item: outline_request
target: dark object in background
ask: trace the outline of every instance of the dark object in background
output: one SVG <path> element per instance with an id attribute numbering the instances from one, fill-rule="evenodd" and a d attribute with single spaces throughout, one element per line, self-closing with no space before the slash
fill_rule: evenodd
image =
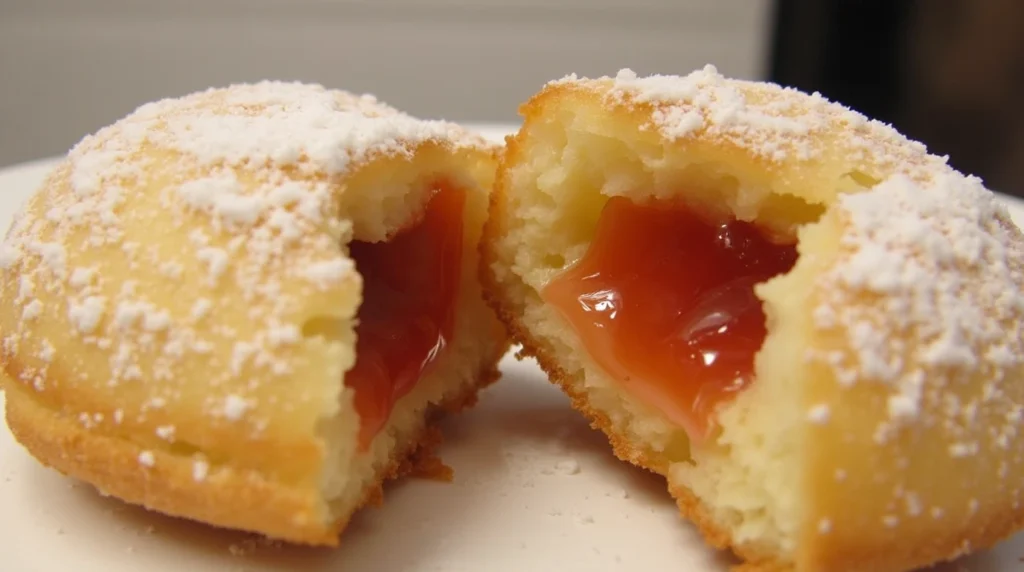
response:
<path id="1" fill-rule="evenodd" d="M 771 81 L 823 94 L 876 119 L 890 123 L 910 137 L 924 142 L 933 153 L 949 155 L 951 164 L 962 171 L 982 177 L 990 189 L 1024 197 L 1024 0 L 777 0 Z"/>

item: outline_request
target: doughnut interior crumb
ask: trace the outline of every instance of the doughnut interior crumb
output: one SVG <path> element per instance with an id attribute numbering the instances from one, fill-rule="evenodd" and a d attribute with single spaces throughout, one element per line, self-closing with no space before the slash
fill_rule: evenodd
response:
<path id="1" fill-rule="evenodd" d="M 265 82 L 214 89 L 151 103 L 77 143 L 18 215 L 0 248 L 0 330 L 8 422 L 16 438 L 39 460 L 124 500 L 163 512 L 295 542 L 333 545 L 354 509 L 379 498 L 381 481 L 411 471 L 415 452 L 435 442 L 427 422 L 434 412 L 471 404 L 478 389 L 496 378 L 496 364 L 508 345 L 500 324 L 484 303 L 477 275 L 478 245 L 496 158 L 497 148 L 454 124 L 416 119 L 369 96 L 298 83 Z M 356 445 L 360 420 L 343 377 L 355 362 L 355 328 L 366 283 L 347 251 L 350 241 L 383 241 L 417 220 L 440 183 L 465 192 L 463 248 L 453 337 L 434 367 L 396 405 L 386 425 L 364 451 Z"/>
<path id="2" fill-rule="evenodd" d="M 614 77 L 590 79 L 571 76 L 551 83 L 521 108 L 526 122 L 509 144 L 499 171 L 484 243 L 484 276 L 493 304 L 516 338 L 608 438 L 619 457 L 666 476 L 683 513 L 697 523 L 710 545 L 733 548 L 754 569 L 907 569 L 950 558 L 996 542 L 1024 524 L 1019 498 L 1024 485 L 1024 458 L 1018 429 L 1024 405 L 1024 237 L 990 191 L 890 128 L 822 98 L 769 84 L 726 79 L 711 66 L 684 77 L 639 77 L 626 69 Z M 767 317 L 768 335 L 756 357 L 754 383 L 717 411 L 720 433 L 709 443 L 698 444 L 598 368 L 565 320 L 539 297 L 544 286 L 586 253 L 605 202 L 616 195 L 639 201 L 678 200 L 712 220 L 735 217 L 797 242 L 799 258 L 793 269 L 756 287 Z"/>

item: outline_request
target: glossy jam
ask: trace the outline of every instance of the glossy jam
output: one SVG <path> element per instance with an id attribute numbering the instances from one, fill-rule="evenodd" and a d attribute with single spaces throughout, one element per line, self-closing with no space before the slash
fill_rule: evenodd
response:
<path id="1" fill-rule="evenodd" d="M 396 401 L 409 392 L 436 361 L 450 342 L 453 333 L 461 268 L 462 253 L 464 192 L 443 186 L 431 199 L 421 221 L 403 230 L 386 242 L 353 242 L 350 246 L 351 255 L 364 280 L 363 301 L 358 312 L 356 363 L 345 379 L 346 384 L 355 390 L 355 406 L 361 420 L 360 445 L 365 448 L 385 424 Z"/>
<path id="2" fill-rule="evenodd" d="M 670 420 L 684 428 L 695 442 L 706 438 L 714 426 L 713 411 L 716 406 L 752 381 L 753 359 L 767 333 L 761 301 L 753 294 L 754 285 L 791 268 L 796 260 L 795 246 L 771 243 L 754 225 L 736 220 L 715 226 L 680 205 L 639 205 L 619 196 L 608 201 L 601 214 L 594 238 L 584 258 L 546 285 L 541 297 L 559 309 L 579 335 L 592 358 L 630 392 L 665 413 Z"/>

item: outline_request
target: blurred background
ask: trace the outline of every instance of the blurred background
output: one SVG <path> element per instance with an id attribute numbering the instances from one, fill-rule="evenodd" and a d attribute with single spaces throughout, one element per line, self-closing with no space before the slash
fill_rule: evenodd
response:
<path id="1" fill-rule="evenodd" d="M 61 154 L 82 136 L 124 115 L 143 102 L 212 86 L 267 78 L 304 80 L 373 94 L 416 115 L 479 122 L 517 122 L 516 106 L 545 82 L 572 72 L 584 75 L 614 74 L 622 66 L 644 73 L 686 73 L 709 62 L 730 76 L 770 80 L 822 94 L 891 124 L 950 158 L 957 168 L 983 177 L 991 188 L 1024 197 L 1024 0 L 167 0 L 0 0 L 0 166 Z"/>

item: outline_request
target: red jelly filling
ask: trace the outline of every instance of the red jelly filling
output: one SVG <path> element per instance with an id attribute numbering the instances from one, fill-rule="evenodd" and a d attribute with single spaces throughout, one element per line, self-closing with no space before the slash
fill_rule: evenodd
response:
<path id="1" fill-rule="evenodd" d="M 711 224 L 685 207 L 674 204 L 639 205 L 619 196 L 608 201 L 601 214 L 594 239 L 585 256 L 544 288 L 541 296 L 566 317 L 595 361 L 629 391 L 660 410 L 696 441 L 706 438 L 713 428 L 715 407 L 751 382 L 754 357 L 767 334 L 761 301 L 753 294 L 754 285 L 792 268 L 797 258 L 795 246 L 772 243 L 752 224 L 734 220 L 723 224 Z"/>
<path id="2" fill-rule="evenodd" d="M 423 219 L 416 224 L 404 229 L 386 242 L 353 242 L 350 246 L 350 254 L 363 278 L 363 300 L 358 312 L 356 364 L 346 375 L 345 384 L 355 390 L 354 403 L 361 420 L 360 445 L 365 448 L 386 423 L 396 402 L 409 392 L 440 356 L 450 342 L 453 334 L 462 257 L 464 192 L 443 186 L 436 192 L 427 205 Z"/>

